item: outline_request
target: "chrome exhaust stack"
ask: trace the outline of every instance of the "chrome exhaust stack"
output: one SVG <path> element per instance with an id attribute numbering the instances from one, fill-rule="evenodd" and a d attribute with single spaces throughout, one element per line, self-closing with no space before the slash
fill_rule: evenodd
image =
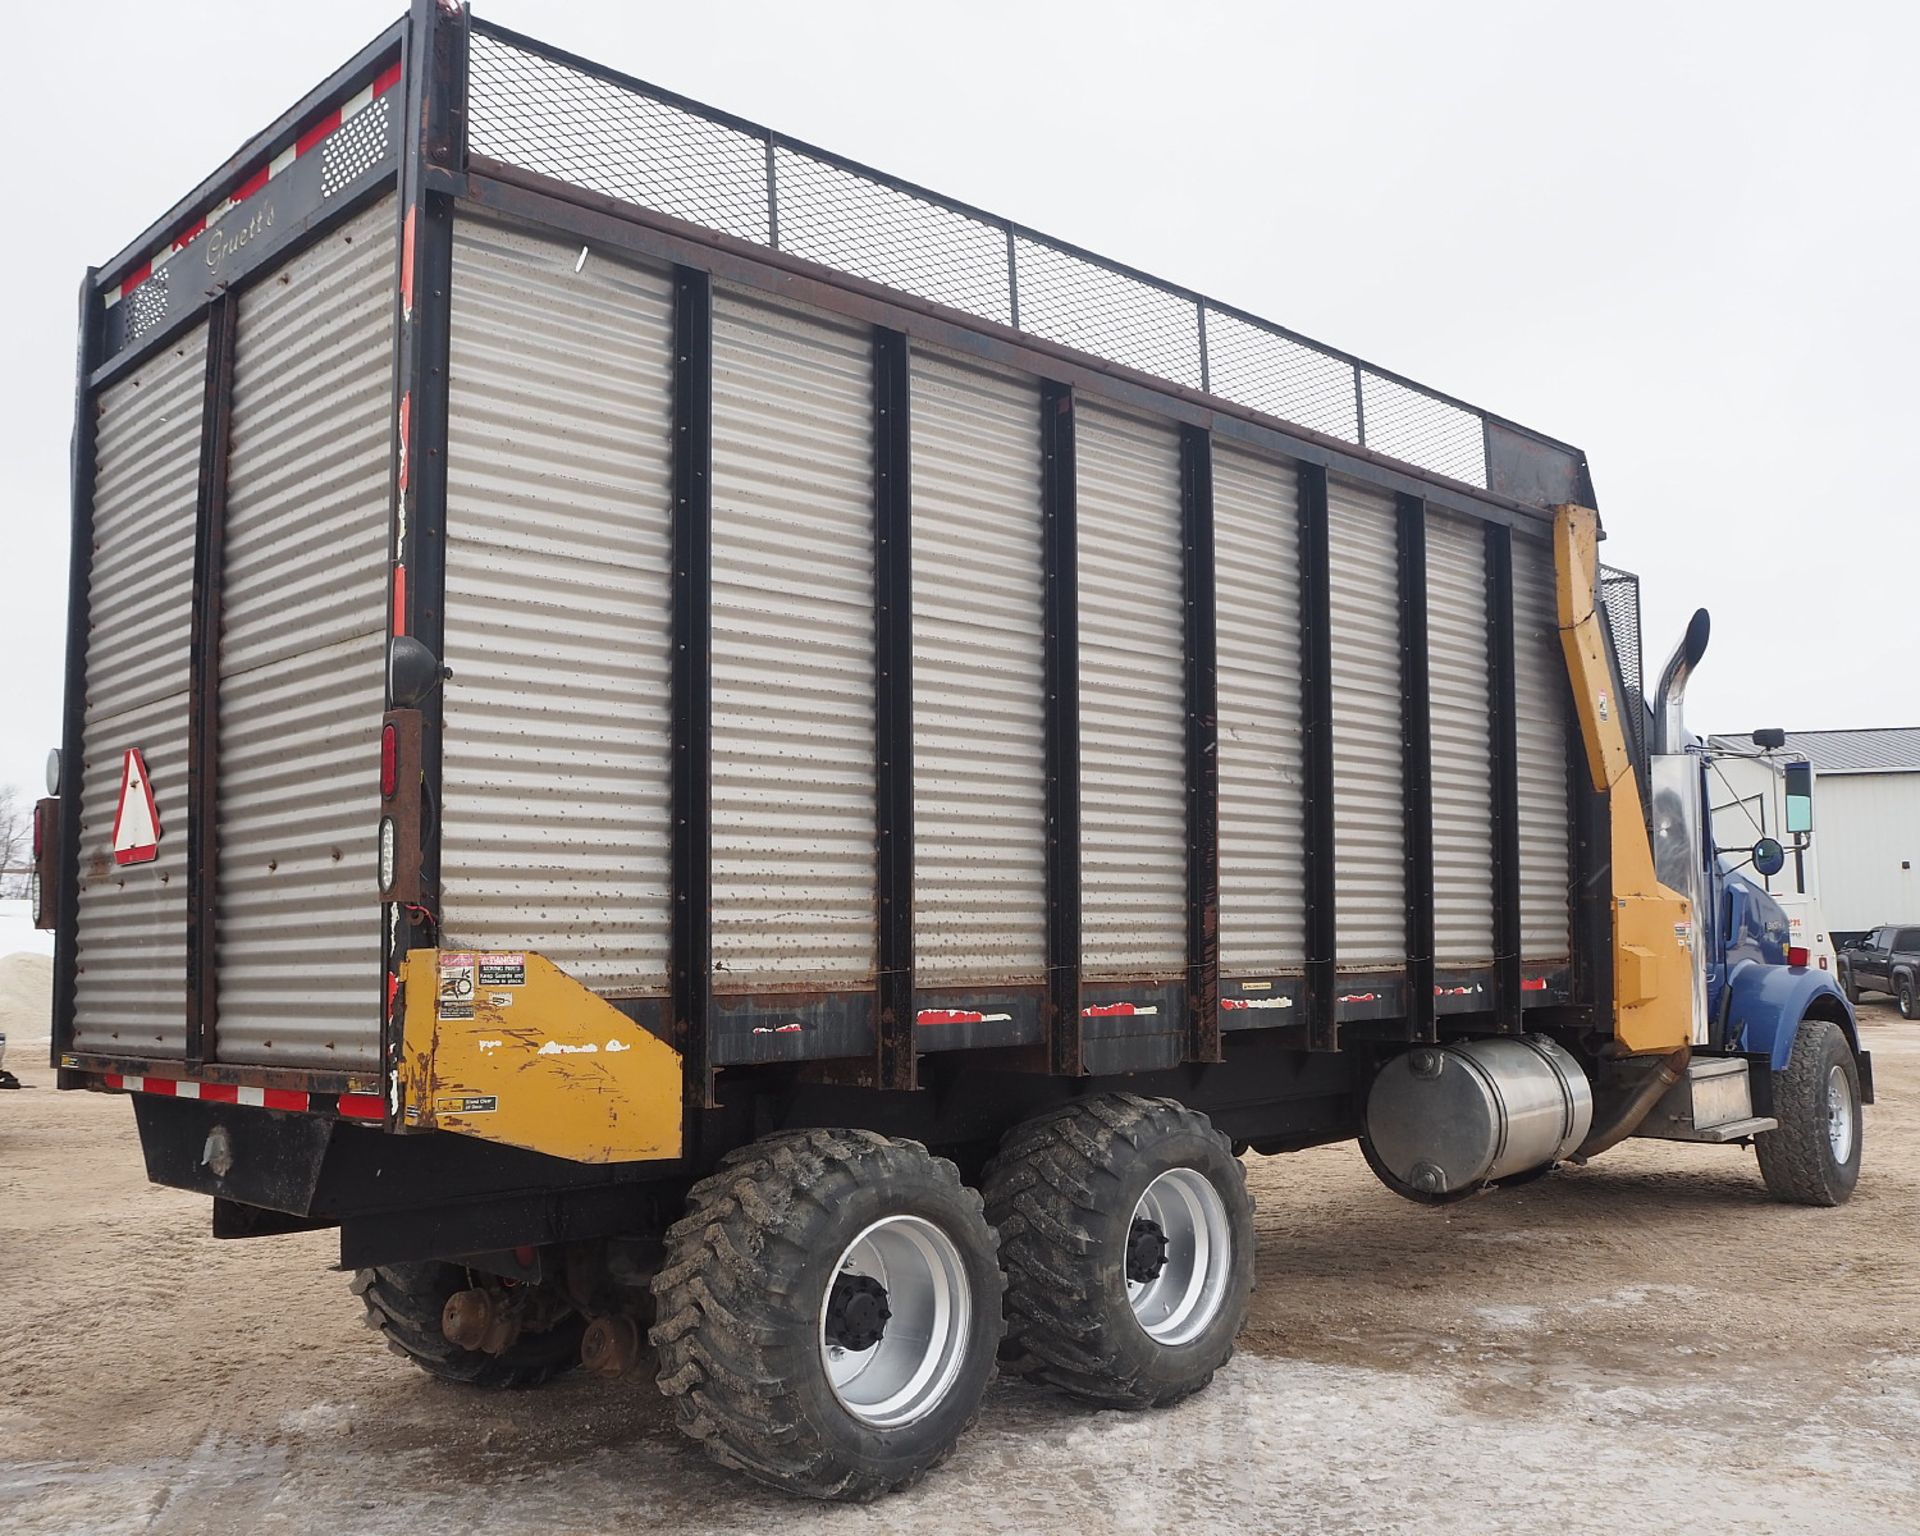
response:
<path id="1" fill-rule="evenodd" d="M 1680 752 L 1686 747 L 1683 707 L 1687 684 L 1706 651 L 1710 635 L 1710 614 L 1703 608 L 1695 611 L 1682 639 L 1662 669 L 1654 703 L 1654 736 L 1651 753 L 1663 755 Z"/>

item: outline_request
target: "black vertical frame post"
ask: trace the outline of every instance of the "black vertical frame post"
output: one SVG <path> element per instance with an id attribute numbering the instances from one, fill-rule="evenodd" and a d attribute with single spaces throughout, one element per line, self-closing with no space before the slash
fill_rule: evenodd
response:
<path id="1" fill-rule="evenodd" d="M 90 629 L 90 594 L 96 442 L 94 394 L 88 383 L 100 344 L 103 310 L 96 287 L 98 270 L 89 268 L 80 286 L 73 427 L 70 446 L 70 541 L 65 672 L 60 768 L 59 880 L 50 1051 L 50 1062 L 57 1067 L 61 1054 L 71 1047 L 74 1024 L 82 803 L 85 773 L 83 743 L 85 716 L 87 642 Z"/>
<path id="2" fill-rule="evenodd" d="M 1205 429 L 1186 425 L 1181 431 L 1181 492 L 1185 585 L 1184 659 L 1185 663 L 1188 917 L 1187 936 L 1188 1056 L 1197 1062 L 1222 1060 L 1219 996 L 1219 839 L 1216 600 L 1211 438 Z"/>
<path id="3" fill-rule="evenodd" d="M 1338 1047 L 1335 1013 L 1337 952 L 1335 856 L 1335 778 L 1332 728 L 1331 569 L 1327 476 L 1324 466 L 1300 464 L 1298 491 L 1302 684 L 1306 922 L 1305 1012 L 1310 1048 L 1329 1051 Z"/>
<path id="4" fill-rule="evenodd" d="M 1041 398 L 1044 586 L 1047 855 L 1047 994 L 1044 1006 L 1052 1072 L 1080 1076 L 1085 1070 L 1081 1000 L 1081 867 L 1077 511 L 1074 399 L 1070 386 L 1044 381 Z"/>
<path id="5" fill-rule="evenodd" d="M 405 111 L 399 175 L 400 255 L 393 452 L 393 552 L 388 603 L 390 634 L 414 638 L 436 658 L 443 658 L 453 209 L 451 194 L 433 187 L 434 177 L 458 175 L 465 161 L 468 31 L 466 10 L 433 0 L 412 0 L 403 50 Z M 388 972 L 395 975 L 407 951 L 437 944 L 440 878 L 439 817 L 427 818 L 418 850 L 399 850 L 400 858 L 418 858 L 421 904 L 390 910 Z M 421 716 L 420 768 L 429 805 L 440 805 L 444 689 L 436 688 L 414 704 Z M 401 1023 L 388 1012 L 384 1043 L 385 1060 L 397 1059 Z M 389 710 L 401 703 L 388 693 Z"/>
<path id="6" fill-rule="evenodd" d="M 1434 981 L 1435 938 L 1432 750 L 1426 516 L 1423 499 L 1402 493 L 1396 501 L 1403 723 L 1403 773 L 1408 1020 L 1415 1039 L 1437 1039 Z"/>
<path id="7" fill-rule="evenodd" d="M 1489 523 L 1485 535 L 1490 706 L 1491 806 L 1494 907 L 1494 1004 L 1500 1029 L 1517 1032 L 1521 1026 L 1521 956 L 1520 851 L 1518 817 L 1517 718 L 1512 534 L 1506 526 Z"/>
<path id="8" fill-rule="evenodd" d="M 200 441 L 190 625 L 187 758 L 186 935 L 186 1063 L 190 1069 L 212 1058 L 217 1020 L 217 824 L 219 693 L 219 642 L 222 627 L 225 529 L 232 396 L 238 313 L 236 298 L 226 292 L 210 304 Z"/>
<path id="9" fill-rule="evenodd" d="M 911 402 L 909 345 L 904 333 L 877 327 L 874 336 L 876 792 L 878 897 L 876 1079 L 879 1088 L 907 1090 L 915 1087 L 913 905 L 914 798 L 911 555 Z"/>
<path id="10" fill-rule="evenodd" d="M 710 278 L 703 272 L 679 267 L 674 275 L 673 336 L 672 544 L 670 850 L 670 994 L 673 1044 L 682 1053 L 686 1099 L 695 1109 L 712 1105 L 711 994 L 711 624 L 712 310 Z"/>

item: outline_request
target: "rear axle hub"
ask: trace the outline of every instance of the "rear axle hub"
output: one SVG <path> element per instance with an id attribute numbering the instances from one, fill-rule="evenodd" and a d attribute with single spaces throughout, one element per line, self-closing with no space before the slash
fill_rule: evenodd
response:
<path id="1" fill-rule="evenodd" d="M 1126 1251 L 1126 1279 L 1134 1284 L 1147 1284 L 1157 1279 L 1166 1265 L 1169 1247 L 1165 1233 L 1159 1224 L 1149 1218 L 1138 1218 L 1131 1224 Z"/>
<path id="2" fill-rule="evenodd" d="M 825 1336 L 829 1345 L 857 1353 L 873 1348 L 881 1341 L 891 1314 L 886 1286 L 870 1276 L 843 1273 L 836 1277 L 825 1316 Z"/>

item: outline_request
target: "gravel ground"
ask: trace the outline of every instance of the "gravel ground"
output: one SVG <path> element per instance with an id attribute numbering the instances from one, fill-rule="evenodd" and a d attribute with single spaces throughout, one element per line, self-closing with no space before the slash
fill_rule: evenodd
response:
<path id="1" fill-rule="evenodd" d="M 1859 1195 L 1838 1212 L 1770 1204 L 1750 1152 L 1633 1142 L 1586 1169 L 1439 1212 L 1409 1206 L 1378 1187 L 1351 1146 L 1252 1161 L 1261 1235 L 1259 1287 L 1240 1355 L 1207 1393 L 1163 1414 L 1093 1412 L 1020 1384 L 995 1387 L 979 1424 L 948 1465 L 913 1492 L 861 1510 L 790 1504 L 714 1468 L 677 1436 L 651 1384 L 571 1380 L 533 1394 L 489 1395 L 432 1384 L 364 1331 L 326 1234 L 216 1245 L 202 1199 L 146 1185 L 130 1111 L 117 1097 L 52 1093 L 42 1045 L 16 1035 L 13 1063 L 31 1087 L 0 1097 L 0 1529 L 19 1532 L 424 1532 L 792 1532 L 1293 1532 L 1686 1531 L 1915 1533 L 1920 1520 L 1920 1028 L 1874 1006 L 1862 1012 L 1880 1083 Z"/>

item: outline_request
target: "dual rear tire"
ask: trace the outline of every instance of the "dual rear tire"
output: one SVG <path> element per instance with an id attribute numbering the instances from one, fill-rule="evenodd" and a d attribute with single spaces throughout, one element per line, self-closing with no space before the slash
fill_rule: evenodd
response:
<path id="1" fill-rule="evenodd" d="M 1102 1406 L 1134 1408 L 1166 1406 L 1203 1388 L 1232 1354 L 1253 1283 L 1252 1207 L 1242 1167 L 1226 1138 L 1204 1117 L 1171 1100 L 1108 1093 L 1015 1127 L 985 1174 L 984 1191 L 1008 1276 L 1006 1369 Z"/>
<path id="2" fill-rule="evenodd" d="M 669 1231 L 665 1264 L 654 1281 L 661 1383 L 684 1430 L 717 1462 L 793 1494 L 861 1502 L 911 1485 L 946 1456 L 975 1417 L 1000 1356 L 1008 1369 L 1109 1407 L 1168 1404 L 1201 1388 L 1231 1353 L 1252 1283 L 1251 1205 L 1231 1145 L 1201 1117 L 1170 1101 L 1106 1094 L 1017 1127 L 988 1168 L 981 1193 L 964 1186 L 954 1165 L 917 1144 L 853 1130 L 812 1130 L 769 1137 L 734 1152 L 691 1192 L 687 1215 Z"/>
<path id="3" fill-rule="evenodd" d="M 540 1385 L 578 1366 L 585 1319 L 568 1310 L 546 1329 L 525 1332 L 499 1353 L 463 1348 L 448 1341 L 442 1326 L 447 1300 L 483 1279 L 461 1265 L 432 1260 L 357 1270 L 351 1287 L 364 1303 L 366 1325 L 382 1334 L 391 1351 L 411 1360 L 427 1374 L 445 1382 L 491 1389 L 522 1389 Z"/>
<path id="4" fill-rule="evenodd" d="M 811 1130 L 768 1137 L 733 1152 L 690 1192 L 688 1213 L 668 1231 L 666 1262 L 653 1281 L 658 1320 L 649 1335 L 660 1353 L 659 1386 L 673 1403 L 680 1426 L 714 1461 L 786 1491 L 824 1499 L 866 1501 L 913 1484 L 946 1455 L 976 1416 L 1002 1338 L 1002 1277 L 979 1193 L 964 1186 L 954 1165 L 916 1144 L 855 1130 Z"/>

